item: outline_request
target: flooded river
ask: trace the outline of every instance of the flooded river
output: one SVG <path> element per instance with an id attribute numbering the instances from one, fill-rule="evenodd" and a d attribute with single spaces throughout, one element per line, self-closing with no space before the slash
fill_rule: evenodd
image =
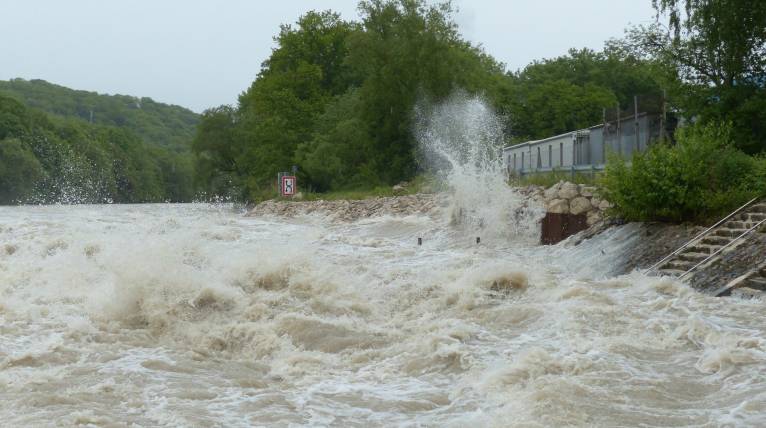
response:
<path id="1" fill-rule="evenodd" d="M 448 212 L 399 217 L 383 216 L 351 222 L 333 222 L 319 214 L 291 219 L 247 217 L 225 205 L 162 205 L 1 207 L 0 216 L 0 425 L 7 426 L 330 426 L 760 426 L 766 425 L 766 325 L 763 302 L 706 297 L 675 281 L 634 274 L 614 277 L 613 265 L 637 235 L 631 227 L 615 228 L 578 246 L 537 246 L 533 220 L 503 235 L 485 235 L 477 246 L 474 231 L 451 227 Z"/>

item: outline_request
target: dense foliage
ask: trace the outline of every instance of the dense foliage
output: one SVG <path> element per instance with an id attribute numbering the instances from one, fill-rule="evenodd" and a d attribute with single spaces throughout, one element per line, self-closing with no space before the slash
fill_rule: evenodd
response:
<path id="1" fill-rule="evenodd" d="M 634 96 L 668 94 L 673 114 L 700 125 L 679 133 L 677 146 L 666 142 L 635 158 L 631 167 L 618 157 L 611 160 L 605 179 L 606 190 L 624 216 L 630 219 L 686 220 L 712 217 L 762 190 L 763 161 L 746 155 L 766 152 L 766 3 L 749 0 L 652 0 L 658 14 L 657 25 L 632 28 L 624 39 L 609 40 L 602 51 L 572 49 L 561 57 L 540 60 L 512 72 L 460 36 L 449 4 L 433 4 L 424 0 L 367 0 L 359 2 L 360 21 L 346 21 L 331 11 L 306 13 L 293 25 L 281 25 L 272 53 L 249 88 L 240 95 L 237 105 L 214 107 L 200 117 L 185 109 L 127 96 L 107 96 L 64 88 L 41 81 L 0 81 L 0 91 L 18 100 L 0 97 L 0 202 L 73 200 L 124 201 L 190 200 L 194 187 L 211 194 L 253 201 L 274 195 L 276 173 L 297 167 L 301 188 L 316 192 L 369 189 L 392 185 L 425 172 L 415 134 L 416 112 L 459 92 L 480 95 L 500 113 L 509 142 L 540 138 L 601 123 L 606 109 L 631 110 Z"/>
<path id="2" fill-rule="evenodd" d="M 60 118 L 26 106 L 14 98 L 0 95 L 0 204 L 19 203 L 77 203 L 185 201 L 193 198 L 191 156 L 175 153 L 159 147 L 152 147 L 130 131 L 115 127 L 88 124 L 80 120 Z"/>
<path id="3" fill-rule="evenodd" d="M 731 126 L 699 125 L 678 130 L 676 145 L 661 143 L 651 146 L 647 152 L 635 154 L 630 166 L 623 159 L 615 158 L 608 163 L 603 182 L 605 194 L 621 215 L 628 220 L 652 220 L 675 221 L 692 220 L 703 221 L 719 217 L 752 198 L 766 194 L 766 160 L 750 156 L 735 148 L 732 138 Z"/>
<path id="4" fill-rule="evenodd" d="M 631 109 L 635 95 L 660 95 L 662 91 L 656 63 L 641 59 L 623 50 L 608 46 L 603 51 L 597 52 L 587 49 L 569 51 L 568 55 L 534 62 L 518 72 L 510 74 L 512 84 L 506 107 L 511 123 L 511 135 L 516 139 L 539 139 L 578 129 L 582 129 L 603 122 L 603 108 L 618 108 L 625 111 Z"/>
<path id="5" fill-rule="evenodd" d="M 120 127 L 128 130 L 139 136 L 150 146 L 158 146 L 178 152 L 188 152 L 190 142 L 194 135 L 196 126 L 199 121 L 199 115 L 185 108 L 156 102 L 149 98 L 141 98 L 123 95 L 105 95 L 92 92 L 71 89 L 40 80 L 13 79 L 9 81 L 0 81 L 0 93 L 14 97 L 26 105 L 63 118 L 77 118 L 96 124 Z"/>
<path id="6" fill-rule="evenodd" d="M 669 92 L 676 110 L 696 125 L 676 131 L 677 145 L 660 144 L 635 157 L 630 167 L 618 158 L 610 160 L 604 182 L 609 196 L 622 216 L 632 220 L 706 221 L 721 216 L 753 197 L 766 195 L 766 160 L 748 155 L 766 152 L 766 3 L 752 0 L 652 0 L 659 16 L 656 26 L 633 28 L 625 39 L 614 43 L 617 48 L 632 52 L 637 57 L 649 59 L 664 73 L 658 73 Z"/>
<path id="7" fill-rule="evenodd" d="M 656 26 L 634 28 L 623 43 L 639 55 L 648 57 L 672 70 L 675 78 L 668 87 L 676 107 L 685 116 L 703 123 L 732 123 L 732 133 L 736 147 L 752 154 L 766 151 L 766 2 L 754 0 L 653 0 L 654 5 L 660 15 Z"/>
<path id="8" fill-rule="evenodd" d="M 615 49 L 602 52 L 572 50 L 567 56 L 536 62 L 516 73 L 506 73 L 503 65 L 460 37 L 449 4 L 432 5 L 420 0 L 376 0 L 360 2 L 361 22 L 348 22 L 331 12 L 308 12 L 294 26 L 284 25 L 276 39 L 277 46 L 250 88 L 241 95 L 237 107 L 222 106 L 205 111 L 193 147 L 198 156 L 199 181 L 210 193 L 228 193 L 233 187 L 241 198 L 256 199 L 272 194 L 276 173 L 298 165 L 301 183 L 316 191 L 373 187 L 410 179 L 421 170 L 414 133 L 414 106 L 438 102 L 457 90 L 481 95 L 503 115 L 510 138 L 538 138 L 601 122 L 603 107 L 631 104 L 633 94 L 662 91 L 652 78 L 650 64 Z"/>

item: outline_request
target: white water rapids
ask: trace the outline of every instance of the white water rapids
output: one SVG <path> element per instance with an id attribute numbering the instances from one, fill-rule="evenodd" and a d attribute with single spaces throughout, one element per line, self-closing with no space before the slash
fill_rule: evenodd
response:
<path id="1" fill-rule="evenodd" d="M 482 237 L 481 245 L 446 226 L 447 217 L 381 217 L 350 223 L 331 223 L 318 216 L 291 220 L 250 218 L 220 207 L 200 205 L 102 206 L 0 207 L 0 332 L 0 420 L 4 426 L 119 426 L 388 425 L 465 426 L 756 426 L 766 424 L 766 331 L 762 302 L 707 297 L 671 280 L 632 275 L 611 278 L 609 270 L 630 234 L 630 228 L 616 229 L 573 248 L 536 246 L 527 239 Z"/>
<path id="2" fill-rule="evenodd" d="M 540 212 L 503 184 L 496 162 L 484 158 L 481 150 L 457 151 L 449 142 L 486 141 L 490 147 L 498 142 L 496 127 L 478 100 L 458 100 L 456 105 L 435 109 L 420 134 L 425 146 L 452 167 L 447 174 L 454 197 L 452 204 L 423 215 L 376 217 L 341 223 L 319 213 L 296 218 L 246 217 L 228 207 L 197 204 L 40 206 L 0 207 L 0 426 L 365 426 L 699 426 L 766 426 L 766 326 L 763 302 L 712 298 L 675 281 L 635 273 L 614 277 L 614 269 L 634 239 L 642 239 L 634 224 L 612 229 L 577 246 L 538 246 Z M 467 121 L 451 129 L 455 116 Z"/>

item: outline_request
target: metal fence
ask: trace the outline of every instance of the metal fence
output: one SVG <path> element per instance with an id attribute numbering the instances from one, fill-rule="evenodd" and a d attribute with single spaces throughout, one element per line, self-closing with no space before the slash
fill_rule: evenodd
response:
<path id="1" fill-rule="evenodd" d="M 616 107 L 603 109 L 603 123 L 588 128 L 569 132 L 540 140 L 530 141 L 503 148 L 504 161 L 509 175 L 520 175 L 556 171 L 561 171 L 573 173 L 603 170 L 609 153 L 615 153 L 629 161 L 635 152 L 644 151 L 654 141 L 668 136 L 671 128 L 667 118 L 664 96 L 636 96 L 633 100 L 633 109 L 625 110 Z"/>

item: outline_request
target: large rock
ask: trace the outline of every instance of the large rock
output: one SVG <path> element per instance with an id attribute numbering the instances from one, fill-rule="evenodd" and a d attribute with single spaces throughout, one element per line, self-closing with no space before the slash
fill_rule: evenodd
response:
<path id="1" fill-rule="evenodd" d="M 596 188 L 591 186 L 580 185 L 579 187 L 580 193 L 581 196 L 588 197 L 593 197 L 596 191 Z"/>
<path id="2" fill-rule="evenodd" d="M 594 210 L 587 213 L 587 224 L 589 227 L 601 221 L 603 218 L 602 214 L 598 211 Z"/>
<path id="3" fill-rule="evenodd" d="M 543 193 L 544 201 L 548 202 L 558 197 L 558 193 L 560 189 L 563 182 L 558 182 L 558 183 L 545 190 Z"/>
<path id="4" fill-rule="evenodd" d="M 577 185 L 569 182 L 564 182 L 561 186 L 558 192 L 558 198 L 563 199 L 571 200 L 579 195 L 579 190 Z"/>
<path id="5" fill-rule="evenodd" d="M 605 211 L 614 206 L 606 200 L 602 200 L 599 204 L 599 208 L 601 211 Z"/>
<path id="6" fill-rule="evenodd" d="M 586 198 L 581 196 L 580 197 L 576 197 L 569 202 L 569 210 L 571 214 L 581 214 L 590 211 L 592 208 L 590 201 Z"/>
<path id="7" fill-rule="evenodd" d="M 565 199 L 554 199 L 546 204 L 546 211 L 550 213 L 559 214 L 565 214 L 569 213 L 569 202 Z"/>

